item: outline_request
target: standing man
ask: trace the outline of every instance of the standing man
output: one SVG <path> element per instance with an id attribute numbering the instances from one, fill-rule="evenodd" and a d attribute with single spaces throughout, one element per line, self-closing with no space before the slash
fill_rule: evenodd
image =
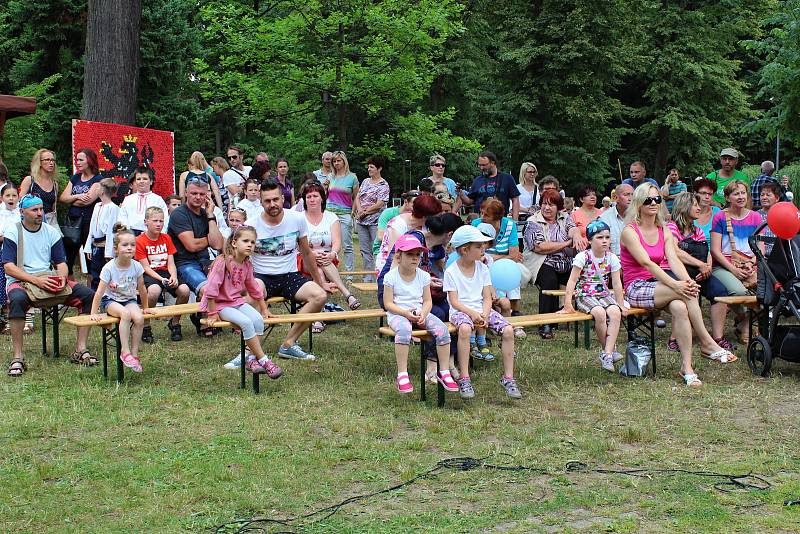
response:
<path id="1" fill-rule="evenodd" d="M 236 146 L 230 146 L 227 151 L 227 160 L 231 168 L 223 174 L 222 181 L 231 196 L 238 195 L 241 191 L 242 185 L 247 179 L 252 168 L 243 164 L 243 154 L 241 149 Z"/>
<path id="2" fill-rule="evenodd" d="M 712 198 L 715 203 L 719 206 L 723 206 L 725 201 L 724 198 L 724 189 L 727 184 L 734 180 L 741 180 L 749 187 L 751 182 L 750 178 L 743 172 L 736 170 L 736 167 L 739 161 L 740 153 L 734 148 L 730 147 L 722 150 L 720 154 L 720 162 L 721 166 L 720 170 L 709 173 L 706 178 L 710 179 L 717 184 L 717 189 Z"/>
<path id="3" fill-rule="evenodd" d="M 7 373 L 12 377 L 20 377 L 27 368 L 23 353 L 23 332 L 26 313 L 32 304 L 22 283 L 31 284 L 50 292 L 58 292 L 68 283 L 72 289 L 72 295 L 66 300 L 65 305 L 79 308 L 81 314 L 89 314 L 95 293 L 85 285 L 69 282 L 64 245 L 59 231 L 48 224 L 43 224 L 44 213 L 43 200 L 37 196 L 26 194 L 20 201 L 22 240 L 22 250 L 17 251 L 20 240 L 18 233 L 20 226 L 14 224 L 7 228 L 2 249 L 2 262 L 5 269 L 9 310 L 8 315 L 12 340 L 13 357 Z M 71 358 L 73 362 L 84 365 L 95 365 L 99 361 L 87 351 L 88 327 L 77 328 L 76 349 Z M 50 271 L 54 266 L 57 276 L 39 277 L 35 274 Z M 22 268 L 17 265 L 17 253 L 22 254 L 21 260 Z"/>
<path id="4" fill-rule="evenodd" d="M 679 171 L 674 168 L 670 170 L 664 185 L 661 189 L 662 196 L 666 202 L 667 209 L 671 215 L 671 211 L 675 196 L 688 190 L 686 184 L 681 181 Z"/>
<path id="5" fill-rule="evenodd" d="M 313 282 L 298 272 L 297 254 L 299 249 L 304 265 L 314 265 L 315 261 L 308 243 L 306 218 L 302 213 L 283 208 L 284 198 L 280 185 L 269 177 L 262 182 L 260 194 L 263 211 L 256 219 L 248 219 L 246 224 L 255 228 L 257 238 L 252 260 L 255 276 L 263 282 L 265 287 L 265 298 L 277 296 L 305 303 L 298 313 L 317 313 L 322 309 L 327 299 L 327 292 L 332 292 L 336 285 L 322 281 L 318 269 L 312 269 Z M 308 323 L 294 323 L 278 351 L 279 357 L 304 360 L 314 360 L 315 356 L 303 350 L 297 342 L 303 331 L 308 327 Z"/>
<path id="6" fill-rule="evenodd" d="M 333 152 L 327 151 L 321 155 L 321 168 L 317 170 L 313 171 L 313 173 L 323 186 L 327 187 L 330 181 L 333 171 L 332 160 Z"/>
<path id="7" fill-rule="evenodd" d="M 769 182 L 776 183 L 781 191 L 780 198 L 781 201 L 788 201 L 786 193 L 789 183 L 789 177 L 784 175 L 778 184 L 778 179 L 773 176 L 775 169 L 775 164 L 768 160 L 761 163 L 761 174 L 752 182 L 751 189 L 752 204 L 754 210 L 759 210 L 761 206 L 760 196 L 761 190 L 764 184 Z"/>
<path id="8" fill-rule="evenodd" d="M 474 205 L 474 211 L 479 214 L 481 202 L 494 196 L 502 202 L 506 213 L 510 212 L 513 219 L 518 221 L 519 211 L 519 192 L 516 181 L 510 174 L 498 172 L 496 155 L 488 150 L 479 154 L 477 161 L 481 174 L 475 178 L 468 193 L 461 193 L 460 198 L 464 205 L 469 206 Z"/>
<path id="9" fill-rule="evenodd" d="M 615 255 L 620 256 L 620 239 L 622 231 L 625 226 L 625 215 L 632 199 L 633 189 L 629 184 L 624 183 L 616 187 L 616 203 L 600 215 L 599 219 L 604 222 L 609 226 L 611 239 L 610 248 Z"/>
<path id="10" fill-rule="evenodd" d="M 646 168 L 644 163 L 640 161 L 635 161 L 630 166 L 629 172 L 630 176 L 621 182 L 624 184 L 630 185 L 634 190 L 640 185 L 645 182 L 650 183 L 658 188 L 659 184 L 652 178 L 646 177 Z"/>
<path id="11" fill-rule="evenodd" d="M 178 207 L 170 214 L 168 233 L 177 251 L 174 256 L 179 283 L 187 285 L 191 291 L 195 293 L 199 301 L 202 294 L 202 290 L 207 281 L 206 271 L 210 261 L 208 247 L 221 251 L 224 245 L 224 240 L 220 232 L 214 210 L 215 206 L 211 198 L 208 184 L 199 177 L 190 177 L 186 187 L 186 203 Z"/>

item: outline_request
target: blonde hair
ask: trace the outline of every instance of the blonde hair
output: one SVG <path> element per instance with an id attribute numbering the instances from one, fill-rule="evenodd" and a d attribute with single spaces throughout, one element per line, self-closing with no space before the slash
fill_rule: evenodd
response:
<path id="1" fill-rule="evenodd" d="M 145 212 L 145 220 L 150 220 L 154 213 L 155 214 L 160 214 L 164 217 L 164 210 L 160 207 L 156 206 L 152 206 L 148 208 L 147 208 Z"/>
<path id="2" fill-rule="evenodd" d="M 191 168 L 192 167 L 205 171 L 209 165 L 203 153 L 199 151 L 194 151 L 190 156 L 186 164 Z"/>
<path id="3" fill-rule="evenodd" d="M 648 182 L 645 182 L 636 187 L 633 193 L 631 203 L 626 214 L 625 223 L 635 222 L 641 224 L 640 210 L 644 203 L 645 199 L 649 197 L 651 189 L 656 191 L 656 196 L 662 196 L 658 187 Z M 655 220 L 655 224 L 660 227 L 664 226 L 666 218 L 665 213 L 665 204 L 663 201 L 656 214 Z"/>
<path id="4" fill-rule="evenodd" d="M 114 224 L 112 232 L 113 231 L 114 236 L 113 239 L 113 249 L 116 254 L 116 252 L 121 240 L 122 236 L 129 235 L 135 238 L 134 233 L 123 223 L 118 222 Z"/>
<path id="5" fill-rule="evenodd" d="M 216 165 L 225 172 L 229 170 L 230 170 L 230 166 L 227 161 L 223 158 L 219 156 L 217 156 L 212 159 L 211 163 L 212 165 Z"/>
<path id="6" fill-rule="evenodd" d="M 690 212 L 697 200 L 693 194 L 688 192 L 683 192 L 675 196 L 672 208 L 672 218 L 675 223 L 682 234 L 689 232 L 694 226 L 694 220 L 690 217 Z"/>
<path id="7" fill-rule="evenodd" d="M 103 192 L 110 197 L 116 193 L 118 189 L 118 185 L 115 179 L 111 178 L 104 178 L 98 183 Z"/>
<path id="8" fill-rule="evenodd" d="M 32 158 L 30 168 L 30 175 L 33 181 L 41 177 L 46 176 L 54 180 L 57 173 L 57 168 L 49 175 L 42 170 L 41 165 L 41 158 L 44 153 L 51 153 L 55 159 L 55 153 L 51 150 L 44 148 L 37 150 Z"/>
<path id="9" fill-rule="evenodd" d="M 523 162 L 520 168 L 518 179 L 519 179 L 519 184 L 522 185 L 524 184 L 524 179 L 526 171 L 532 167 L 536 172 L 537 177 L 538 175 L 538 169 L 533 163 L 527 162 Z M 538 187 L 534 176 L 533 185 Z"/>
<path id="10" fill-rule="evenodd" d="M 345 176 L 351 173 L 348 160 L 344 151 L 336 151 L 332 153 L 332 164 L 334 159 L 341 159 L 344 164 L 343 174 L 340 176 Z M 337 176 L 336 172 L 334 167 L 334 176 Z"/>

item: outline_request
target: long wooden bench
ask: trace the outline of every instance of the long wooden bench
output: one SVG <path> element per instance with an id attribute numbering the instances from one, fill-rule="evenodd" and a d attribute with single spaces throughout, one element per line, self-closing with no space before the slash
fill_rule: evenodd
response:
<path id="1" fill-rule="evenodd" d="M 375 270 L 355 270 L 353 271 L 339 271 L 340 276 L 363 276 L 370 275 L 375 276 Z"/>
<path id="2" fill-rule="evenodd" d="M 377 292 L 378 290 L 377 283 L 375 282 L 368 283 L 360 282 L 354 282 L 349 284 L 356 289 L 367 292 Z"/>
<path id="3" fill-rule="evenodd" d="M 360 309 L 354 311 L 307 313 L 299 313 L 279 315 L 265 319 L 263 324 L 267 327 L 264 338 L 266 338 L 274 327 L 278 325 L 298 323 L 312 323 L 316 321 L 346 321 L 370 318 L 377 318 L 384 319 L 385 311 L 381 309 Z M 240 331 L 240 355 L 241 359 L 240 372 L 240 388 L 246 388 L 245 355 L 245 341 Z M 260 375 L 253 373 L 253 390 L 256 395 L 260 392 Z M 231 322 L 217 320 L 212 323 L 214 327 L 229 328 L 236 327 Z M 208 325 L 208 320 L 204 318 L 203 323 Z M 313 349 L 310 342 L 309 351 Z"/>
<path id="4" fill-rule="evenodd" d="M 63 318 L 65 323 L 77 327 L 100 327 L 102 331 L 102 357 L 104 377 L 108 378 L 108 345 L 113 344 L 116 350 L 116 379 L 118 383 L 124 381 L 124 367 L 120 359 L 121 351 L 118 328 L 119 318 L 105 314 L 101 314 L 101 320 L 93 321 L 89 314 Z M 153 308 L 154 314 L 146 316 L 149 319 L 161 319 L 172 318 L 177 316 L 188 315 L 199 312 L 199 302 L 168 306 L 161 306 Z M 267 304 L 283 304 L 294 310 L 294 304 L 282 297 L 272 297 L 267 300 Z M 57 341 L 57 326 L 54 326 L 54 333 Z"/>

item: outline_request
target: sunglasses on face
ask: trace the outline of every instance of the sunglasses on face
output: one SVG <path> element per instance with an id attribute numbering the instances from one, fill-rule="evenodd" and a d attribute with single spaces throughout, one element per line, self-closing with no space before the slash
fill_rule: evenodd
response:
<path id="1" fill-rule="evenodd" d="M 430 166 L 435 167 L 439 167 L 444 168 L 445 166 L 445 164 L 443 163 L 435 163 Z"/>
<path id="2" fill-rule="evenodd" d="M 226 157 L 230 160 L 234 160 L 239 158 L 239 156 L 237 155 L 229 155 Z"/>
<path id="3" fill-rule="evenodd" d="M 646 197 L 643 202 L 643 205 L 648 206 L 655 203 L 656 205 L 660 205 L 662 202 L 662 197 L 660 196 L 656 196 L 654 197 Z"/>

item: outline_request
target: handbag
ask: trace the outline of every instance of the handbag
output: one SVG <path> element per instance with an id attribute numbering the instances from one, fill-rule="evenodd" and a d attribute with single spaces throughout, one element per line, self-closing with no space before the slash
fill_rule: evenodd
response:
<path id="1" fill-rule="evenodd" d="M 26 282 L 20 282 L 20 284 L 27 294 L 32 306 L 39 308 L 45 308 L 65 303 L 72 293 L 72 288 L 66 283 L 59 291 L 54 293 L 46 290 L 32 283 Z M 17 226 L 18 237 L 17 238 L 17 259 L 16 264 L 19 269 L 24 271 L 24 231 L 21 221 Z M 41 278 L 59 276 L 56 271 L 46 271 L 32 275 Z"/>
<path id="2" fill-rule="evenodd" d="M 731 251 L 731 262 L 734 266 L 743 271 L 747 274 L 747 278 L 741 281 L 745 288 L 750 289 L 754 288 L 757 284 L 757 274 L 755 258 L 749 256 L 737 250 L 735 243 L 731 219 L 727 210 L 725 210 L 726 223 L 729 239 Z"/>
<path id="3" fill-rule="evenodd" d="M 705 263 L 708 259 L 709 247 L 707 241 L 703 240 L 701 241 L 690 238 L 686 238 L 679 242 L 678 243 L 678 247 L 694 258 Z M 695 266 L 687 265 L 685 267 L 689 275 L 692 279 L 696 279 L 700 272 L 699 268 Z"/>
<path id="4" fill-rule="evenodd" d="M 81 244 L 81 231 L 83 216 L 81 215 L 77 217 L 71 217 L 67 216 L 64 222 L 61 226 L 61 231 L 64 238 L 72 243 L 72 244 L 77 245 Z"/>

